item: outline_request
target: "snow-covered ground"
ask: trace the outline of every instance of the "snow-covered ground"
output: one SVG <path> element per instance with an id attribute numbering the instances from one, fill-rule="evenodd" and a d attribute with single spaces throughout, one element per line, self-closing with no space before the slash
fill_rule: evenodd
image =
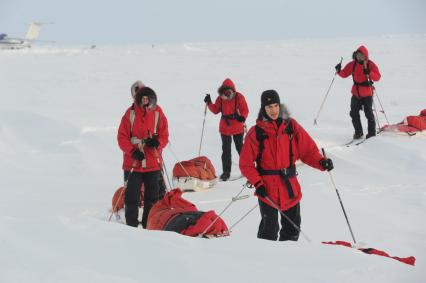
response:
<path id="1" fill-rule="evenodd" d="M 365 44 L 382 72 L 382 79 L 376 86 L 390 123 L 400 122 L 406 115 L 417 115 L 425 106 L 426 36 L 387 36 L 378 38 L 294 40 L 287 41 L 133 46 L 85 48 L 34 47 L 28 50 L 0 52 L 0 282 L 283 282 L 424 282 L 426 275 L 426 228 L 424 222 L 426 214 L 426 139 L 424 135 L 408 136 L 385 134 L 350 148 L 342 146 L 353 134 L 349 113 L 351 79 L 336 79 L 317 126 L 313 126 L 313 120 L 334 74 L 334 67 L 343 55 L 345 64 L 359 44 Z M 310 244 L 302 238 L 297 242 L 273 242 L 256 239 L 260 217 L 257 209 L 233 229 L 230 237 L 209 240 L 182 236 L 175 233 L 143 230 L 107 221 L 113 193 L 122 183 L 121 154 L 116 141 L 116 131 L 122 115 L 130 104 L 130 85 L 138 79 L 155 89 L 169 121 L 170 145 L 163 154 L 170 175 L 177 158 L 184 160 L 196 157 L 201 133 L 204 94 L 210 92 L 215 98 L 217 88 L 226 76 L 233 79 L 239 91 L 245 95 L 251 110 L 247 125 L 253 125 L 260 105 L 260 93 L 266 89 L 276 89 L 295 117 L 336 163 L 332 173 L 342 198 L 357 241 L 400 257 L 415 255 L 417 260 L 415 268 L 388 258 L 365 254 L 345 247 L 322 245 L 321 241 L 352 240 L 328 174 L 301 165 L 298 170 L 304 194 L 302 201 L 302 230 L 313 240 Z M 201 209 L 221 211 L 242 188 L 243 180 L 220 184 L 210 191 L 183 194 Z M 220 173 L 221 144 L 218 129 L 219 117 L 208 112 L 202 153 L 211 159 Z M 222 218 L 230 226 L 257 203 L 251 189 L 242 192 L 251 196 L 233 204 Z M 233 174 L 240 174 L 235 165 Z M 239 161 L 234 151 L 234 162 Z"/>

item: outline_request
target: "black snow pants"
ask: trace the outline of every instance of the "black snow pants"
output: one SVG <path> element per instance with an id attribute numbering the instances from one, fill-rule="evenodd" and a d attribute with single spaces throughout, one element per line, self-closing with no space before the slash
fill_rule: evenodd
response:
<path id="1" fill-rule="evenodd" d="M 261 221 L 260 223 L 257 238 L 264 239 L 276 241 L 278 237 L 278 231 L 279 233 L 279 241 L 285 241 L 289 240 L 293 241 L 297 241 L 299 237 L 299 231 L 274 208 L 268 205 L 259 199 L 259 204 L 261 216 Z M 287 216 L 300 228 L 301 221 L 300 208 L 300 202 L 297 205 L 283 212 Z M 281 230 L 279 226 L 278 215 L 280 214 Z"/>
<path id="2" fill-rule="evenodd" d="M 160 187 L 160 180 L 161 174 L 159 170 L 157 171 L 147 172 L 143 173 L 139 172 L 133 172 L 125 171 L 125 179 L 127 176 L 128 180 L 127 187 L 125 193 L 125 212 L 126 224 L 130 226 L 137 227 L 139 223 L 138 218 L 139 213 L 140 195 L 140 188 L 143 182 L 144 186 L 144 205 L 141 224 L 143 228 L 146 228 L 148 216 L 151 209 L 154 204 L 159 200 L 161 196 L 164 196 L 164 192 L 161 192 Z"/>
<path id="3" fill-rule="evenodd" d="M 222 144 L 222 163 L 223 173 L 227 173 L 230 174 L 231 170 L 232 160 L 231 149 L 232 139 L 234 140 L 235 146 L 238 153 L 239 154 L 240 154 L 243 144 L 243 139 L 244 133 L 243 133 L 231 136 L 221 134 Z"/>
<path id="4" fill-rule="evenodd" d="M 360 118 L 359 111 L 363 108 L 365 116 L 368 122 L 368 134 L 374 136 L 376 131 L 375 127 L 376 127 L 375 119 L 374 114 L 372 108 L 373 100 L 373 96 L 359 98 L 353 95 L 352 96 L 351 101 L 351 105 L 350 116 L 352 119 L 352 123 L 356 134 L 363 134 L 363 130 Z"/>

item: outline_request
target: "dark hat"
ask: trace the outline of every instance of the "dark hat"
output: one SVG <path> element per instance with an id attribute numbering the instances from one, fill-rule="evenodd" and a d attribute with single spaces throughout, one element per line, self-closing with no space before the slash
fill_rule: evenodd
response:
<path id="1" fill-rule="evenodd" d="M 157 96 L 153 89 L 152 89 L 149 87 L 145 86 L 140 88 L 139 89 L 136 94 L 136 101 L 137 105 L 142 106 L 152 107 L 156 105 L 157 101 Z M 143 96 L 147 96 L 149 101 L 148 105 L 141 105 L 142 101 L 142 97 L 145 97 Z"/>
<path id="2" fill-rule="evenodd" d="M 280 104 L 280 98 L 278 93 L 274 90 L 267 90 L 263 92 L 261 96 L 261 106 L 262 110 L 265 106 L 272 104 L 276 104 L 274 103 Z"/>

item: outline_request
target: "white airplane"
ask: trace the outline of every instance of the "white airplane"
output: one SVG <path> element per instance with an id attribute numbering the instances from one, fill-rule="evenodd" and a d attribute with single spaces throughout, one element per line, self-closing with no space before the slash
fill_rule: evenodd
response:
<path id="1" fill-rule="evenodd" d="M 47 23 L 36 22 L 32 22 L 29 27 L 25 38 L 14 38 L 8 37 L 8 35 L 4 33 L 0 33 L 0 49 L 18 49 L 27 48 L 31 47 L 32 42 L 36 40 L 38 38 L 40 31 L 42 25 Z"/>

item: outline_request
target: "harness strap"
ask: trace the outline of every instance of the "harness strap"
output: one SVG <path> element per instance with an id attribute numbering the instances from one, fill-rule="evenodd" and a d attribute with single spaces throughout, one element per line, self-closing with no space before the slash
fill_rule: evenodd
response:
<path id="1" fill-rule="evenodd" d="M 132 108 L 130 112 L 130 136 L 132 136 L 133 126 L 135 118 L 135 115 L 134 104 L 132 104 Z"/>
<path id="2" fill-rule="evenodd" d="M 259 173 L 261 176 L 270 175 L 280 175 L 283 180 L 285 184 L 290 198 L 292 199 L 295 197 L 294 194 L 291 184 L 289 180 L 292 176 L 293 177 L 297 176 L 296 166 L 289 166 L 291 167 L 281 169 L 279 170 L 272 170 L 258 169 Z"/>
<path id="3" fill-rule="evenodd" d="M 259 174 L 262 176 L 275 175 L 279 175 L 283 177 L 287 177 L 288 178 L 297 176 L 296 166 L 291 166 L 290 167 L 276 170 L 258 169 Z"/>
<path id="4" fill-rule="evenodd" d="M 155 111 L 154 116 L 155 114 L 154 123 L 154 135 L 157 135 L 158 125 L 159 116 L 159 112 L 157 111 Z"/>
<path id="5" fill-rule="evenodd" d="M 239 93 L 235 92 L 235 97 L 234 95 L 235 101 L 234 108 L 234 112 L 233 114 L 225 115 L 223 113 L 223 109 L 221 106 L 221 112 L 222 114 L 221 119 L 225 119 L 225 122 L 227 126 L 230 126 L 230 124 L 229 120 L 235 120 L 235 116 L 237 113 L 237 100 L 238 94 Z"/>
<path id="6" fill-rule="evenodd" d="M 356 91 L 358 98 L 361 98 L 359 91 L 359 86 L 363 86 L 368 87 L 373 86 L 373 81 L 369 81 L 367 80 L 363 82 L 356 82 L 354 78 L 354 74 L 357 63 L 355 59 L 354 61 L 352 73 L 353 83 L 355 85 L 356 89 Z M 367 63 L 367 68 L 369 68 L 369 60 Z"/>

